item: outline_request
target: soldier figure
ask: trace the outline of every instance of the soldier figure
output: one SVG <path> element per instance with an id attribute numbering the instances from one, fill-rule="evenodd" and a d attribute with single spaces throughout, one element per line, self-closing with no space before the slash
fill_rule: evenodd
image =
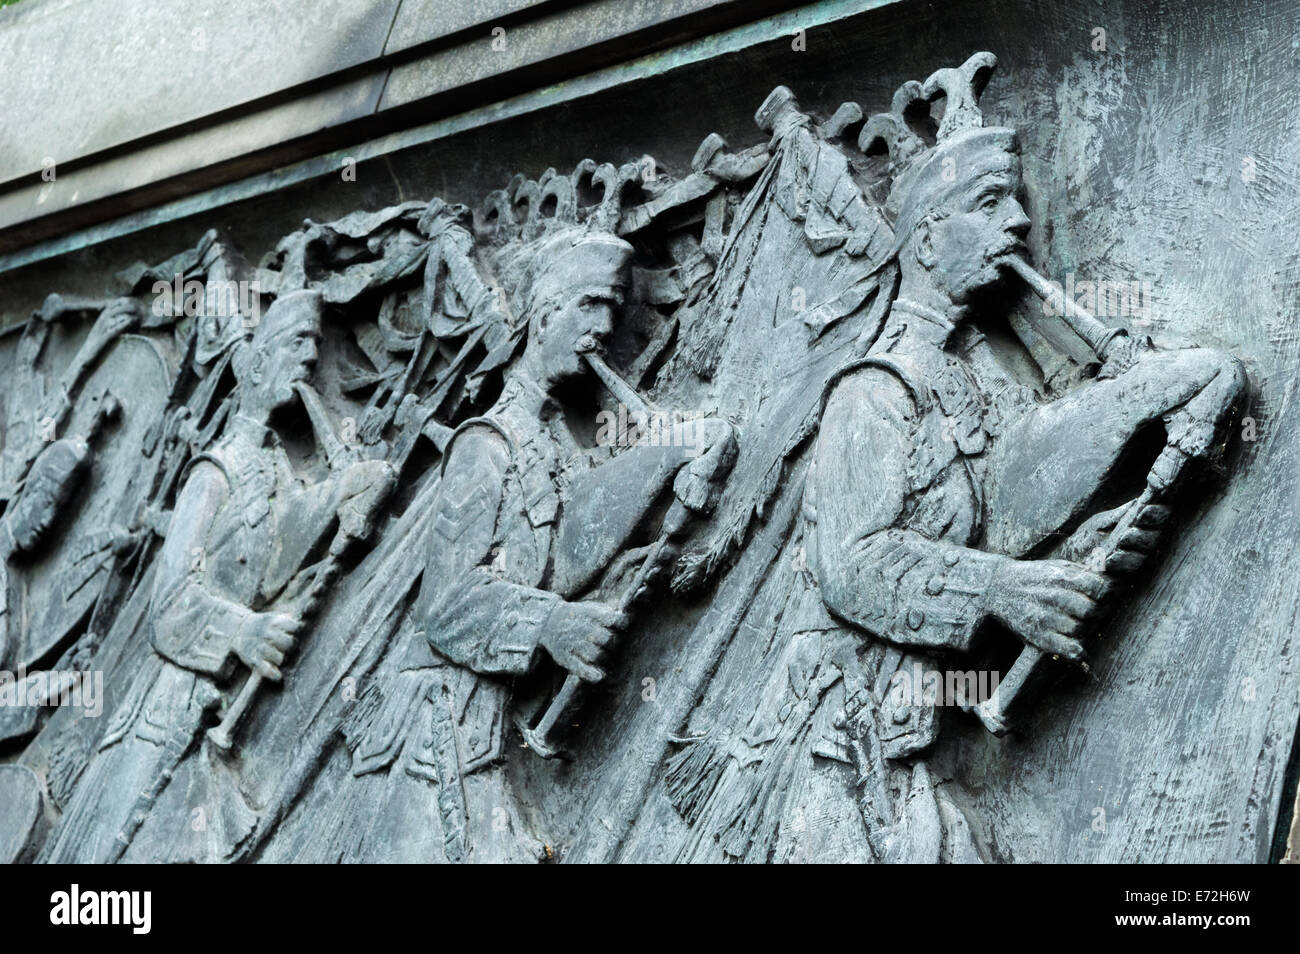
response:
<path id="1" fill-rule="evenodd" d="M 614 314 L 622 303 L 632 246 L 610 234 L 570 226 L 539 241 L 521 271 L 524 283 L 516 297 L 528 334 L 524 352 L 507 373 L 501 395 L 487 414 L 461 424 L 446 447 L 425 568 L 397 674 L 384 677 L 384 709 L 350 737 L 357 775 L 389 768 L 391 790 L 373 817 L 379 827 L 362 854 L 483 862 L 544 860 L 548 853 L 513 797 L 505 759 L 513 685 L 547 658 L 588 683 L 604 679 L 603 659 L 616 633 L 627 624 L 609 565 L 625 569 L 649 548 L 633 546 L 648 512 L 669 489 L 694 508 L 707 505 L 708 488 L 735 449 L 732 428 L 723 420 L 698 420 L 694 447 L 636 445 L 610 457 L 608 448 L 584 448 L 572 431 L 583 408 L 568 406 L 569 388 L 590 373 L 582 353 L 596 350 L 611 331 Z M 440 850 L 418 845 L 426 828 L 441 830 Z M 425 781 L 416 793 L 412 780 L 437 780 L 436 802 Z M 399 724 L 411 730 L 394 739 L 390 727 Z"/>
<path id="2" fill-rule="evenodd" d="M 1152 549 L 1168 507 L 1140 498 L 1102 565 L 1083 565 L 1126 511 L 1124 506 L 1078 521 L 1141 426 L 1165 419 L 1169 437 L 1147 480 L 1166 489 L 1188 460 L 1209 454 L 1245 386 L 1244 372 L 1235 358 L 1202 348 L 1158 353 L 1145 341 L 1114 339 L 1096 380 L 1046 405 L 1001 369 L 987 341 L 965 325 L 979 296 L 1000 282 L 1011 258 L 1023 255 L 1030 222 L 1019 202 L 1020 166 L 1015 131 L 983 127 L 973 89 L 952 85 L 937 144 L 895 180 L 898 291 L 881 333 L 867 353 L 830 381 L 807 478 L 797 542 L 804 557 L 786 572 L 787 602 L 760 707 L 724 737 L 732 757 L 704 798 L 684 812 L 696 827 L 682 857 L 778 860 L 978 861 L 966 819 L 914 757 L 937 738 L 936 712 L 916 686 L 908 698 L 891 692 L 891 677 L 932 653 L 967 652 L 989 624 L 999 625 L 1042 653 L 1083 661 L 1079 633 L 1120 576 L 1135 571 Z M 710 759 L 687 748 L 670 768 L 670 789 L 688 793 Z M 950 85 L 982 63 L 935 74 Z M 1043 547 L 1059 534 L 1064 542 L 1046 559 Z M 820 806 L 816 820 L 800 815 L 805 805 Z M 844 790 L 857 788 L 855 811 Z"/>
<path id="3" fill-rule="evenodd" d="M 95 363 L 119 335 L 139 321 L 141 311 L 131 298 L 116 299 L 103 308 L 70 365 L 53 387 L 38 367 L 54 322 L 64 314 L 97 309 L 99 302 L 71 301 L 50 294 L 40 312 L 33 313 L 19 339 L 9 379 L 9 394 L 4 406 L 3 446 L 0 450 L 0 507 L 4 508 L 0 546 L 0 667 L 27 665 L 29 650 L 15 620 L 24 617 L 24 595 L 9 574 L 6 564 L 18 554 L 31 554 L 46 543 L 55 520 L 67 520 L 69 506 L 90 465 L 90 446 L 101 426 L 118 411 L 116 399 L 106 393 L 98 397 L 99 409 L 88 434 L 54 439 L 72 411 L 74 402 Z M 0 738 L 11 737 L 1 727 Z"/>
<path id="4" fill-rule="evenodd" d="M 180 492 L 160 557 L 149 610 L 153 652 L 114 714 L 99 748 L 44 850 L 44 860 L 90 862 L 116 861 L 129 847 L 153 803 L 199 737 L 201 727 L 220 703 L 236 658 L 264 678 L 276 681 L 302 621 L 291 595 L 298 572 L 345 507 L 375 509 L 394 483 L 391 468 L 383 462 L 359 462 L 317 484 L 306 485 L 296 476 L 271 424 L 273 413 L 295 401 L 314 370 L 320 333 L 321 301 L 317 292 L 301 291 L 282 296 L 268 309 L 236 360 L 237 408 L 219 442 L 192 463 Z M 248 817 L 216 835 L 238 840 Z M 241 817 L 225 805 L 212 821 Z"/>

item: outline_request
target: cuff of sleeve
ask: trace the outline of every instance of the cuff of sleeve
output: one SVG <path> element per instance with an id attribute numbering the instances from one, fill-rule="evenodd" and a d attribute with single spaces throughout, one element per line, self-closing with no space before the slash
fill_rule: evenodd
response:
<path id="1" fill-rule="evenodd" d="M 173 632 L 183 628 L 195 634 L 189 641 L 158 638 L 163 635 L 155 629 L 154 646 L 164 656 L 178 665 L 195 671 L 213 674 L 223 674 L 233 653 L 236 640 L 244 631 L 245 626 L 256 615 L 250 610 L 230 604 L 212 606 L 207 614 L 186 620 L 183 616 L 169 620 Z"/>
<path id="2" fill-rule="evenodd" d="M 896 623 L 899 631 L 912 634 L 911 639 L 920 644 L 966 650 L 986 613 L 985 605 L 998 557 L 964 547 L 936 545 L 932 553 L 918 561 L 899 582 L 899 595 L 911 593 L 914 597 L 901 599 L 899 617 Z"/>
<path id="3" fill-rule="evenodd" d="M 558 595 L 544 591 L 531 591 L 523 594 L 503 614 L 501 635 L 493 641 L 492 653 L 498 670 L 518 674 L 526 673 L 532 668 L 541 639 L 545 632 L 552 613 L 563 601 Z"/>

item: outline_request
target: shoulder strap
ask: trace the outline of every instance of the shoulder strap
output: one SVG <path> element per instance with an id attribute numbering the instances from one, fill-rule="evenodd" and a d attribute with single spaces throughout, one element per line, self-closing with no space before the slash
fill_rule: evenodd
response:
<path id="1" fill-rule="evenodd" d="M 228 463 L 221 447 L 216 446 L 193 457 L 185 464 L 177 485 L 183 487 L 193 468 L 199 463 L 205 461 L 214 465 L 220 470 L 228 485 L 233 489 L 236 485 L 233 469 Z"/>
<path id="2" fill-rule="evenodd" d="M 826 404 L 837 385 L 848 375 L 864 368 L 875 367 L 890 373 L 902 383 L 909 393 L 918 412 L 923 414 L 929 411 L 932 403 L 931 392 L 919 367 L 910 358 L 886 353 L 876 353 L 848 363 L 833 374 L 824 388 L 821 401 L 821 411 L 824 415 Z"/>
<path id="3" fill-rule="evenodd" d="M 508 427 L 494 417 L 488 416 L 480 416 L 468 419 L 459 425 L 448 439 L 443 451 L 440 468 L 440 474 L 445 476 L 445 469 L 450 458 L 453 445 L 460 436 L 473 427 L 480 426 L 489 428 L 500 434 L 507 444 L 512 463 L 518 456 L 518 442 Z"/>

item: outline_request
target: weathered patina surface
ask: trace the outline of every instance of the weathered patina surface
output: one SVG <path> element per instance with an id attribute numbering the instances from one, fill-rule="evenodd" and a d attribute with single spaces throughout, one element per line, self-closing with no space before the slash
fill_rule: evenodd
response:
<path id="1" fill-rule="evenodd" d="M 678 175 L 647 157 L 516 178 L 471 208 L 435 198 L 303 225 L 252 266 L 216 231 L 170 260 L 120 276 L 122 295 L 106 302 L 51 298 L 11 346 L 3 462 L 4 670 L 48 670 L 79 690 L 101 679 L 103 719 L 85 719 L 79 705 L 0 707 L 14 799 L 45 807 L 6 818 L 0 844 L 14 858 L 59 860 L 766 861 L 1234 860 L 1268 856 L 1288 746 L 1253 755 L 1260 793 L 1218 809 L 1204 757 L 1186 767 L 1108 763 L 1127 793 L 1060 788 L 1093 758 L 1074 742 L 1136 731 L 1131 716 L 1184 693 L 1177 654 L 1152 664 L 1152 632 L 1170 650 L 1170 606 L 1194 614 L 1212 580 L 1182 570 L 1221 534 L 1268 533 L 1223 513 L 1253 434 L 1251 377 L 1232 343 L 1180 340 L 1126 314 L 1100 321 L 1037 273 L 1018 130 L 986 121 L 979 102 L 997 61 L 982 53 L 903 85 L 876 114 L 852 102 L 816 115 L 780 86 L 756 110 L 761 141 L 741 148 L 709 135 Z M 1217 714 L 1162 729 L 1194 747 L 1270 731 L 1220 644 Z M 1159 790 L 1163 772 L 1182 833 L 1123 832 L 1139 786 Z M 45 353 L 55 333 L 77 346 L 66 369 Z M 54 694 L 43 672 L 23 692 Z"/>

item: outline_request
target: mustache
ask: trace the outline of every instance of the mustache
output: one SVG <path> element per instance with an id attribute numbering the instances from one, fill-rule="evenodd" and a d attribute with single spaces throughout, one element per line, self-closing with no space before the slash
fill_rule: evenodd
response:
<path id="1" fill-rule="evenodd" d="M 1024 255 L 1027 251 L 1027 247 L 1023 240 L 1018 238 L 1012 238 L 1000 245 L 985 252 L 984 257 L 986 262 L 990 262 L 1013 255 Z"/>

